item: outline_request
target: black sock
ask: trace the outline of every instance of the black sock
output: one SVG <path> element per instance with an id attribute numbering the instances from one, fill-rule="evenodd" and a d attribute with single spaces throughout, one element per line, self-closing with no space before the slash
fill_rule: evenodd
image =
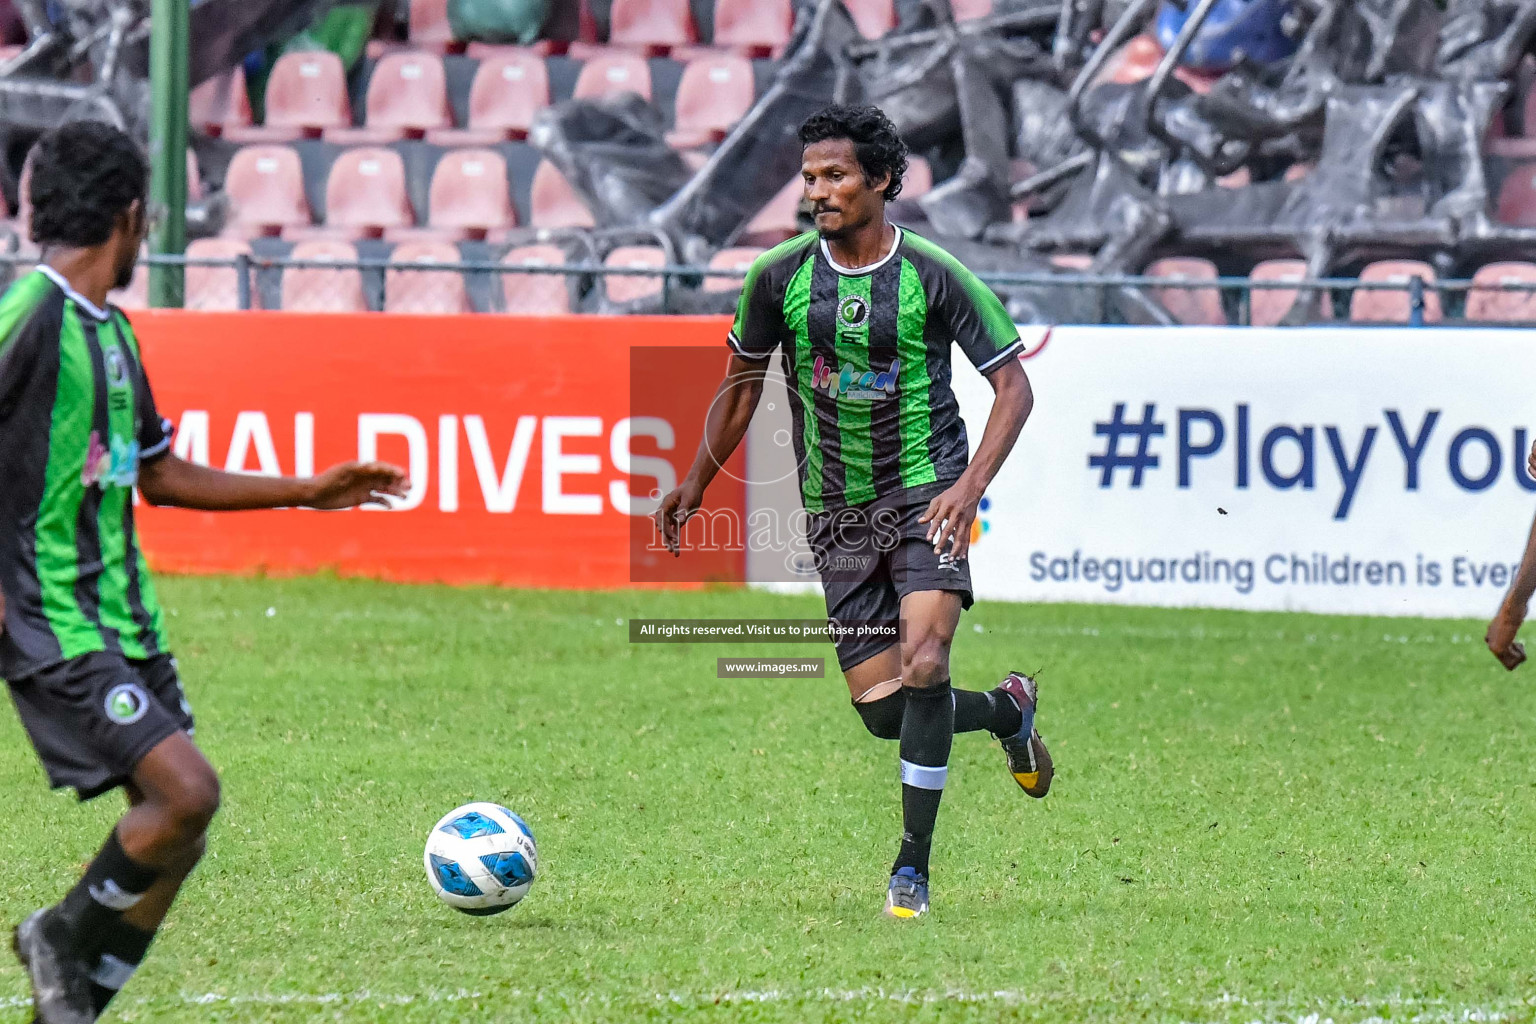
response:
<path id="1" fill-rule="evenodd" d="M 948 681 L 929 688 L 904 688 L 906 703 L 900 737 L 900 751 L 904 834 L 893 872 L 903 867 L 911 867 L 926 878 L 929 870 L 929 854 L 935 822 L 947 774 L 947 763 L 954 731 L 954 706 Z"/>
<path id="2" fill-rule="evenodd" d="M 878 738 L 885 739 L 899 739 L 906 703 L 904 693 L 898 689 L 892 693 L 873 701 L 854 702 L 854 707 L 870 733 Z"/>
<path id="3" fill-rule="evenodd" d="M 104 932 L 98 957 L 91 976 L 91 989 L 96 1012 L 100 1014 L 126 983 L 143 960 L 155 935 L 118 919 L 107 926 Z"/>
<path id="4" fill-rule="evenodd" d="M 1015 701 L 1005 692 L 999 689 L 982 692 L 953 689 L 955 708 L 954 733 L 986 730 L 1001 738 L 1016 735 L 1022 726 L 1022 715 Z"/>
<path id="5" fill-rule="evenodd" d="M 83 876 L 54 909 L 53 914 L 67 931 L 77 954 L 92 960 L 110 926 L 120 921 L 123 912 L 136 905 L 158 876 L 157 870 L 133 861 L 122 848 L 114 828 L 103 847 L 87 868 Z"/>

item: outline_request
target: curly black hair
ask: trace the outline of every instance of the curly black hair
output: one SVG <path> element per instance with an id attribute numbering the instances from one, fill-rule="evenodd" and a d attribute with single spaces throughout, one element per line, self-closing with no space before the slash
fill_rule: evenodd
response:
<path id="1" fill-rule="evenodd" d="M 135 201 L 145 202 L 150 172 L 144 154 L 132 137 L 115 127 L 100 121 L 75 121 L 45 133 L 32 149 L 29 193 L 32 208 L 31 235 L 36 244 L 88 247 L 102 244 L 112 235 L 117 217 Z"/>
<path id="2" fill-rule="evenodd" d="M 908 166 L 908 150 L 892 122 L 878 107 L 831 105 L 810 116 L 801 126 L 798 133 L 802 147 L 830 139 L 849 139 L 854 145 L 856 156 L 867 182 L 873 182 L 889 172 L 891 181 L 882 193 L 886 201 L 895 200 L 901 191 L 903 178 Z"/>

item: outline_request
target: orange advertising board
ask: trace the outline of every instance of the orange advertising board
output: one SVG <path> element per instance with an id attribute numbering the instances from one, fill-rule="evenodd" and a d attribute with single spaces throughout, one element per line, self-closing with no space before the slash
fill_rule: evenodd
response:
<path id="1" fill-rule="evenodd" d="M 173 451 L 188 460 L 236 471 L 306 476 L 340 460 L 380 458 L 408 468 L 413 485 L 409 496 L 394 509 L 329 512 L 296 509 L 218 514 L 140 506 L 142 540 L 153 567 L 174 572 L 300 573 L 320 570 L 405 581 L 609 588 L 651 577 L 661 555 L 633 527 L 688 468 L 700 440 L 705 412 L 727 362 L 726 320 L 712 317 L 578 317 L 550 318 L 148 311 L 132 316 L 161 413 L 177 425 Z M 741 551 L 689 552 L 691 579 L 742 579 Z M 739 472 L 723 473 L 709 491 L 708 508 L 744 509 L 745 492 Z M 640 358 L 649 368 L 645 379 L 667 383 L 640 389 L 631 387 L 631 363 Z"/>

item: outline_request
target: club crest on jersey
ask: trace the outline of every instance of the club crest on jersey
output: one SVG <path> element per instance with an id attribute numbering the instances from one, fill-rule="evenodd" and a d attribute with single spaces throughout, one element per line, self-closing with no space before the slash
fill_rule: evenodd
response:
<path id="1" fill-rule="evenodd" d="M 825 390 L 833 397 L 860 400 L 885 400 L 896 395 L 901 364 L 899 359 L 893 360 L 888 370 L 877 373 L 873 371 L 860 371 L 851 363 L 845 363 L 839 373 L 834 373 L 833 369 L 821 356 L 817 356 L 812 367 L 811 384 L 813 388 Z"/>
<path id="2" fill-rule="evenodd" d="M 110 448 L 103 445 L 99 432 L 92 430 L 81 476 L 81 482 L 84 487 L 99 486 L 104 489 L 113 486 L 130 488 L 136 486 L 140 451 L 138 441 L 126 441 L 114 434 L 110 440 Z"/>
<path id="3" fill-rule="evenodd" d="M 846 328 L 857 328 L 863 326 L 869 319 L 869 306 L 865 299 L 859 296 L 855 295 L 846 297 L 838 305 L 838 319 L 841 325 Z"/>
<path id="4" fill-rule="evenodd" d="M 114 387 L 125 387 L 129 381 L 126 366 L 120 349 L 115 345 L 107 345 L 102 347 L 105 373 L 109 384 Z"/>

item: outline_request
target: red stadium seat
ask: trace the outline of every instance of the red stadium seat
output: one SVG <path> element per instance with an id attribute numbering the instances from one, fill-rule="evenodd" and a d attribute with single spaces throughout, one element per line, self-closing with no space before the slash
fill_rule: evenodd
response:
<path id="1" fill-rule="evenodd" d="M 1405 286 L 1399 290 L 1375 290 L 1355 289 L 1351 302 L 1350 317 L 1351 321 L 1408 323 L 1411 317 L 1411 298 L 1406 285 L 1412 276 L 1419 276 L 1425 283 L 1424 307 L 1424 322 L 1437 322 L 1442 319 L 1442 309 L 1438 292 L 1434 290 L 1437 279 L 1434 269 L 1426 262 L 1405 261 L 1383 261 L 1370 264 L 1360 275 L 1360 280 L 1370 282 L 1388 282 Z"/>
<path id="2" fill-rule="evenodd" d="M 513 314 L 547 316 L 571 313 L 571 298 L 566 276 L 552 273 L 502 273 L 501 278 L 505 312 Z M 565 253 L 554 245 L 530 245 L 512 249 L 503 256 L 501 263 L 506 266 L 530 265 L 539 266 L 558 266 L 566 263 Z"/>
<path id="3" fill-rule="evenodd" d="M 239 290 L 239 270 L 233 266 L 199 266 L 188 263 L 184 276 L 184 304 L 186 309 L 203 310 L 237 310 L 241 308 Z M 225 238 L 205 238 L 192 241 L 185 250 L 189 260 L 203 259 L 233 261 L 243 255 L 248 257 L 252 253 L 249 245 L 242 240 Z M 252 306 L 258 306 L 254 285 L 248 293 Z"/>
<path id="4" fill-rule="evenodd" d="M 252 114 L 243 66 L 237 64 L 232 71 L 204 81 L 189 93 L 189 121 L 192 128 L 211 136 L 219 136 L 226 128 L 241 129 L 252 125 Z"/>
<path id="5" fill-rule="evenodd" d="M 1216 73 L 1201 72 L 1181 66 L 1175 69 L 1174 75 L 1177 79 L 1189 87 L 1195 93 L 1199 95 L 1205 95 L 1209 93 L 1221 75 Z"/>
<path id="6" fill-rule="evenodd" d="M 791 0 L 716 0 L 714 14 L 714 42 L 716 46 L 747 50 L 756 55 L 765 55 L 768 51 L 780 49 L 789 41 L 793 23 L 793 9 Z"/>
<path id="7" fill-rule="evenodd" d="M 1536 164 L 1527 163 L 1516 166 L 1510 170 L 1501 187 L 1496 216 L 1501 223 L 1517 226 L 1536 226 Z"/>
<path id="8" fill-rule="evenodd" d="M 1536 323 L 1536 264 L 1510 261 L 1490 264 L 1479 269 L 1473 277 L 1473 283 L 1468 295 L 1465 314 L 1468 320 L 1510 323 Z M 1487 285 L 1511 285 L 1526 284 L 1526 290 L 1492 289 Z"/>
<path id="9" fill-rule="evenodd" d="M 660 295 L 663 290 L 663 278 L 659 275 L 610 275 L 603 278 L 604 293 L 608 302 L 616 304 L 627 303 Z M 665 252 L 657 246 L 622 246 L 612 250 L 604 260 L 604 266 L 619 268 L 639 268 L 664 266 L 667 262 Z"/>
<path id="10" fill-rule="evenodd" d="M 956 22 L 960 22 L 985 17 L 993 13 L 993 0 L 950 0 Z"/>
<path id="11" fill-rule="evenodd" d="M 658 51 L 675 46 L 691 44 L 697 40 L 697 34 L 687 0 L 613 0 L 610 15 L 610 43 L 620 46 L 637 46 Z"/>
<path id="12" fill-rule="evenodd" d="M 1536 139 L 1530 138 L 1516 138 L 1494 137 L 1487 140 L 1486 151 L 1489 155 L 1507 159 L 1527 161 L 1536 156 Z"/>
<path id="13" fill-rule="evenodd" d="M 187 197 L 189 201 L 197 202 L 204 198 L 205 192 L 200 167 L 195 150 L 189 147 L 187 151 L 186 169 L 187 181 Z"/>
<path id="14" fill-rule="evenodd" d="M 1156 39 L 1149 35 L 1139 35 L 1130 40 L 1110 57 L 1096 79 L 1097 83 L 1134 84 L 1149 79 L 1164 56 L 1164 51 Z"/>
<path id="15" fill-rule="evenodd" d="M 555 166 L 546 160 L 540 162 L 533 176 L 530 189 L 531 225 L 538 228 L 590 228 L 595 226 L 595 220 L 585 203 Z"/>
<path id="16" fill-rule="evenodd" d="M 631 53 L 611 52 L 585 62 L 574 87 L 573 98 L 584 99 L 596 99 L 625 92 L 635 92 L 648 101 L 652 98 L 652 84 L 649 66 L 643 58 Z"/>
<path id="17" fill-rule="evenodd" d="M 226 232 L 239 235 L 279 234 L 282 230 L 310 225 L 312 219 L 304 188 L 301 165 L 298 154 L 288 146 L 250 146 L 236 152 L 226 173 L 225 190 L 231 209 Z"/>
<path id="18" fill-rule="evenodd" d="M 326 129 L 348 127 L 351 123 L 351 110 L 347 89 L 345 71 L 339 56 L 327 51 L 305 51 L 285 54 L 277 60 L 268 79 L 265 95 L 265 122 L 263 126 L 237 129 L 228 126 L 223 134 L 234 142 L 270 142 L 291 140 L 303 136 L 317 137 Z"/>
<path id="19" fill-rule="evenodd" d="M 1049 261 L 1052 265 L 1061 269 L 1085 273 L 1091 269 L 1094 261 L 1092 255 L 1063 253 L 1050 256 Z"/>
<path id="20" fill-rule="evenodd" d="M 1277 326 L 1291 309 L 1299 295 L 1299 289 L 1255 288 L 1250 290 L 1250 309 L 1249 322 L 1253 327 Z M 1263 262 L 1254 267 L 1250 274 L 1250 281 L 1298 281 L 1307 278 L 1307 267 L 1305 261 L 1277 259 Z M 1319 310 L 1322 318 L 1328 320 L 1333 319 L 1333 309 L 1330 295 L 1324 290 L 1320 298 Z"/>
<path id="21" fill-rule="evenodd" d="M 900 198 L 909 199 L 917 199 L 930 191 L 934 185 L 932 167 L 924 157 L 910 156 L 907 171 L 903 178 L 903 186 Z"/>
<path id="22" fill-rule="evenodd" d="M 461 230 L 466 238 L 480 238 L 516 226 L 517 220 L 511 201 L 505 160 L 498 152 L 485 149 L 466 149 L 449 152 L 442 157 L 434 172 L 429 193 L 429 224 L 432 228 Z"/>
<path id="23" fill-rule="evenodd" d="M 427 140 L 440 145 L 491 145 L 506 139 L 526 137 L 535 115 L 550 104 L 550 89 L 547 65 L 542 57 L 524 51 L 501 50 L 481 61 L 471 87 L 468 102 L 468 123 L 466 129 L 440 129 L 428 133 Z"/>
<path id="24" fill-rule="evenodd" d="M 281 290 L 281 309 L 289 311 L 318 312 L 359 312 L 367 310 L 361 270 L 354 266 L 334 269 L 289 267 L 283 271 Z M 349 242 L 327 239 L 315 239 L 295 245 L 288 258 L 295 261 L 355 263 L 358 257 L 356 250 Z"/>
<path id="25" fill-rule="evenodd" d="M 867 39 L 878 39 L 893 29 L 897 23 L 893 0 L 844 0 L 844 4 L 853 18 L 861 33 Z"/>
<path id="26" fill-rule="evenodd" d="M 1221 302 L 1219 291 L 1215 288 L 1154 287 L 1150 289 L 1153 296 L 1174 318 L 1178 323 L 1190 325 L 1225 325 L 1227 321 Z M 1144 276 L 1190 280 L 1216 280 L 1218 276 L 1215 266 L 1207 259 L 1175 257 L 1158 260 L 1146 269 Z"/>
<path id="27" fill-rule="evenodd" d="M 387 53 L 376 65 L 369 80 L 366 102 L 366 127 L 359 129 L 346 128 L 326 130 L 325 139 L 339 143 L 363 143 L 376 144 L 407 137 L 419 138 L 429 130 L 450 127 L 452 123 L 443 62 L 438 55 L 416 52 Z"/>
<path id="28" fill-rule="evenodd" d="M 750 268 L 754 260 L 766 250 L 759 247 L 735 247 L 721 250 L 712 257 L 708 265 L 711 269 L 727 269 L 744 273 Z M 743 276 L 706 276 L 703 280 L 702 290 L 706 292 L 729 292 L 741 289 L 743 282 Z"/>
<path id="29" fill-rule="evenodd" d="M 458 314 L 472 311 L 463 277 L 457 269 L 438 271 L 419 269 L 397 269 L 392 267 L 386 271 L 384 308 L 386 312 L 429 314 Z M 398 245 L 390 255 L 391 264 L 438 263 L 452 267 L 460 262 L 460 255 L 454 244 L 441 242 L 411 242 Z"/>
<path id="30" fill-rule="evenodd" d="M 31 213 L 30 190 L 30 181 L 33 162 L 30 152 L 25 159 L 18 180 L 18 201 L 15 217 L 17 231 L 23 243 L 30 246 L 30 221 Z"/>
<path id="31" fill-rule="evenodd" d="M 326 228 L 328 232 L 380 236 L 386 229 L 413 226 L 415 218 L 406 189 L 405 169 L 401 157 L 392 149 L 367 147 L 345 151 L 337 158 L 331 169 L 326 188 Z"/>
<path id="32" fill-rule="evenodd" d="M 1536 138 L 1536 85 L 1526 85 L 1522 102 L 1523 138 Z"/>
<path id="33" fill-rule="evenodd" d="M 1235 171 L 1216 179 L 1215 183 L 1219 188 L 1234 189 L 1243 189 L 1252 184 L 1252 171 L 1246 167 L 1240 167 Z"/>
<path id="34" fill-rule="evenodd" d="M 448 0 L 410 0 L 408 31 L 408 36 L 414 47 L 441 52 L 454 47 L 454 39 L 448 17 Z"/>
<path id="35" fill-rule="evenodd" d="M 687 64 L 680 78 L 676 98 L 675 128 L 667 137 L 668 143 L 679 150 L 721 140 L 751 107 L 755 99 L 755 84 L 750 61 L 740 56 L 723 53 L 694 59 Z"/>
<path id="36" fill-rule="evenodd" d="M 783 241 L 799 232 L 797 214 L 804 196 L 804 183 L 798 175 L 788 182 L 746 226 L 742 238 L 744 242 L 771 246 Z"/>

